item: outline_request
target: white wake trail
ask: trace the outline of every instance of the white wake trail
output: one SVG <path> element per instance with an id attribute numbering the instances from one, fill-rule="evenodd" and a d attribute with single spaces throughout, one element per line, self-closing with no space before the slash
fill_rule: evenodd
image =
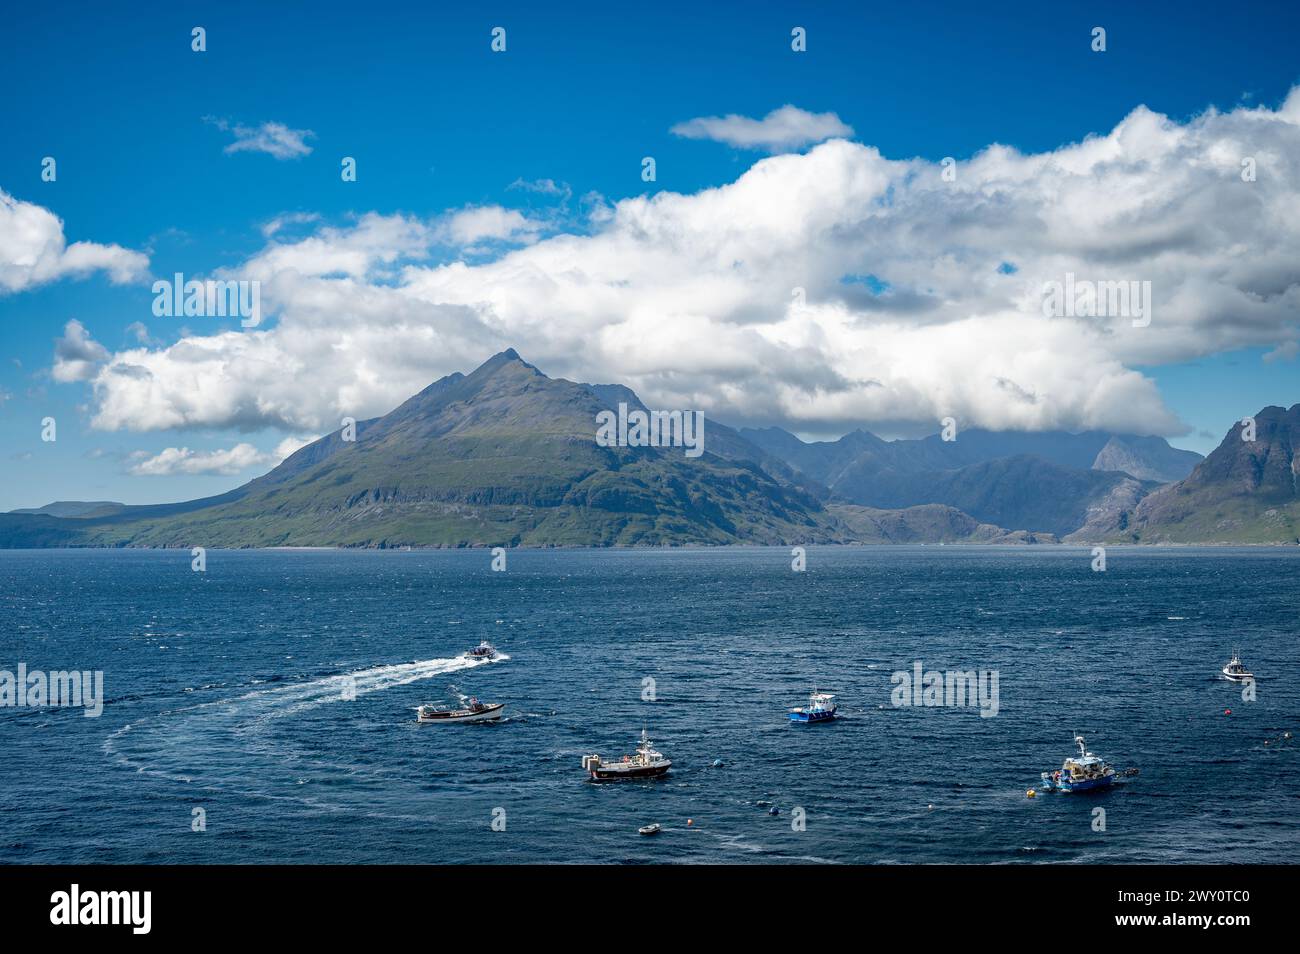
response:
<path id="1" fill-rule="evenodd" d="M 142 773 L 187 783 L 209 776 L 217 777 L 204 786 L 220 788 L 243 788 L 242 784 L 226 785 L 227 778 L 246 778 L 253 767 L 245 761 L 260 754 L 282 760 L 297 754 L 280 751 L 260 738 L 271 723 L 334 703 L 350 702 L 363 696 L 438 676 L 506 661 L 511 657 L 499 653 L 492 661 L 460 656 L 378 666 L 300 682 L 256 688 L 238 695 L 162 712 L 127 724 L 106 738 L 102 750 L 123 765 Z"/>

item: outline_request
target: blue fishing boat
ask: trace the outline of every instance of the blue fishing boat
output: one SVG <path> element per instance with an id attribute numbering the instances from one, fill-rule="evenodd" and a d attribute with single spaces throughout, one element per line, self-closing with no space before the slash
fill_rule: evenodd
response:
<path id="1" fill-rule="evenodd" d="M 789 718 L 792 722 L 801 723 L 812 723 L 832 721 L 836 716 L 835 695 L 815 691 L 810 695 L 808 705 L 804 707 L 792 708 L 789 713 Z"/>
<path id="2" fill-rule="evenodd" d="M 1079 749 L 1079 756 L 1066 758 L 1060 770 L 1041 773 L 1042 789 L 1049 791 L 1074 792 L 1108 788 L 1120 777 L 1113 767 L 1103 759 L 1088 751 L 1083 735 L 1076 735 L 1074 740 Z"/>

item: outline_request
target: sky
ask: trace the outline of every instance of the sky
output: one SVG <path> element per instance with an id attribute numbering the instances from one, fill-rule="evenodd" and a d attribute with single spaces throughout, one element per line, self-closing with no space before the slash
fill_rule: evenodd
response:
<path id="1" fill-rule="evenodd" d="M 553 377 L 629 384 L 653 407 L 698 409 L 731 425 L 780 425 L 811 439 L 863 427 L 889 437 L 934 433 L 947 415 L 965 426 L 1153 433 L 1205 454 L 1242 415 L 1300 401 L 1300 84 L 1295 3 L 1005 3 L 996 14 L 973 4 L 586 4 L 226 3 L 8 5 L 0 25 L 0 119 L 0 511 L 70 499 L 157 503 L 220 493 L 268 470 L 299 445 L 355 419 L 380 415 L 443 374 L 471 369 L 508 346 Z M 260 320 L 210 314 L 159 315 L 154 284 L 176 276 L 257 284 Z M 1121 281 L 1134 295 L 1127 308 L 1047 312 L 1047 287 Z"/>

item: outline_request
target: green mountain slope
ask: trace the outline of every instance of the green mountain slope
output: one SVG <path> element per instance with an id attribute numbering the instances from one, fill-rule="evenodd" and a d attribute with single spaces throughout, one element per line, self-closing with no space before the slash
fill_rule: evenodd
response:
<path id="1" fill-rule="evenodd" d="M 76 542 L 84 545 L 205 546 L 311 546 L 628 545 L 829 542 L 845 539 L 842 529 L 803 488 L 774 478 L 755 461 L 740 459 L 744 442 L 727 429 L 714 435 L 706 423 L 703 457 L 687 458 L 681 448 L 603 448 L 595 443 L 596 415 L 607 403 L 594 388 L 549 378 L 510 351 L 495 356 L 470 375 L 452 375 L 431 385 L 386 416 L 359 424 L 354 443 L 336 432 L 298 451 L 270 473 L 222 497 L 185 505 L 127 508 L 107 519 L 79 518 Z M 72 531 L 57 523 L 39 528 L 46 537 Z M 714 454 L 713 442 L 734 456 Z"/>

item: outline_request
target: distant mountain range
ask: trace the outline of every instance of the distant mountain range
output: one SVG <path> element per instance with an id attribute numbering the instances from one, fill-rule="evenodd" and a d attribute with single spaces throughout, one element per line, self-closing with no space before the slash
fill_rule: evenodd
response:
<path id="1" fill-rule="evenodd" d="M 763 430 L 743 429 L 741 435 L 787 461 L 800 472 L 825 485 L 835 498 L 873 508 L 897 509 L 927 504 L 945 504 L 990 524 L 1063 536 L 1083 531 L 1112 512 L 1131 507 L 1161 483 L 1186 477 L 1201 459 L 1199 454 L 1173 449 L 1162 439 L 1085 432 L 1004 433 L 973 429 L 944 442 L 938 434 L 919 440 L 886 441 L 858 429 L 837 441 L 807 444 L 777 427 Z M 1123 460 L 1128 469 L 1120 470 L 1111 463 Z"/>
<path id="2" fill-rule="evenodd" d="M 265 475 L 218 497 L 148 507 L 72 500 L 0 515 L 0 547 L 88 546 L 587 546 L 851 543 L 1250 542 L 1297 543 L 1296 442 L 1300 434 L 1300 406 L 1260 412 L 1255 444 L 1244 445 L 1235 429 L 1209 458 L 1170 447 L 1163 439 L 1112 434 L 961 432 L 953 442 L 939 439 L 885 441 L 861 429 L 832 442 L 806 443 L 779 428 L 737 430 L 705 420 L 703 456 L 687 458 L 681 447 L 602 446 L 596 441 L 597 414 L 618 409 L 648 411 L 634 393 L 621 385 L 588 385 L 548 377 L 508 349 L 470 373 L 443 377 L 383 417 L 357 423 L 354 441 L 339 430 L 301 449 Z"/>

